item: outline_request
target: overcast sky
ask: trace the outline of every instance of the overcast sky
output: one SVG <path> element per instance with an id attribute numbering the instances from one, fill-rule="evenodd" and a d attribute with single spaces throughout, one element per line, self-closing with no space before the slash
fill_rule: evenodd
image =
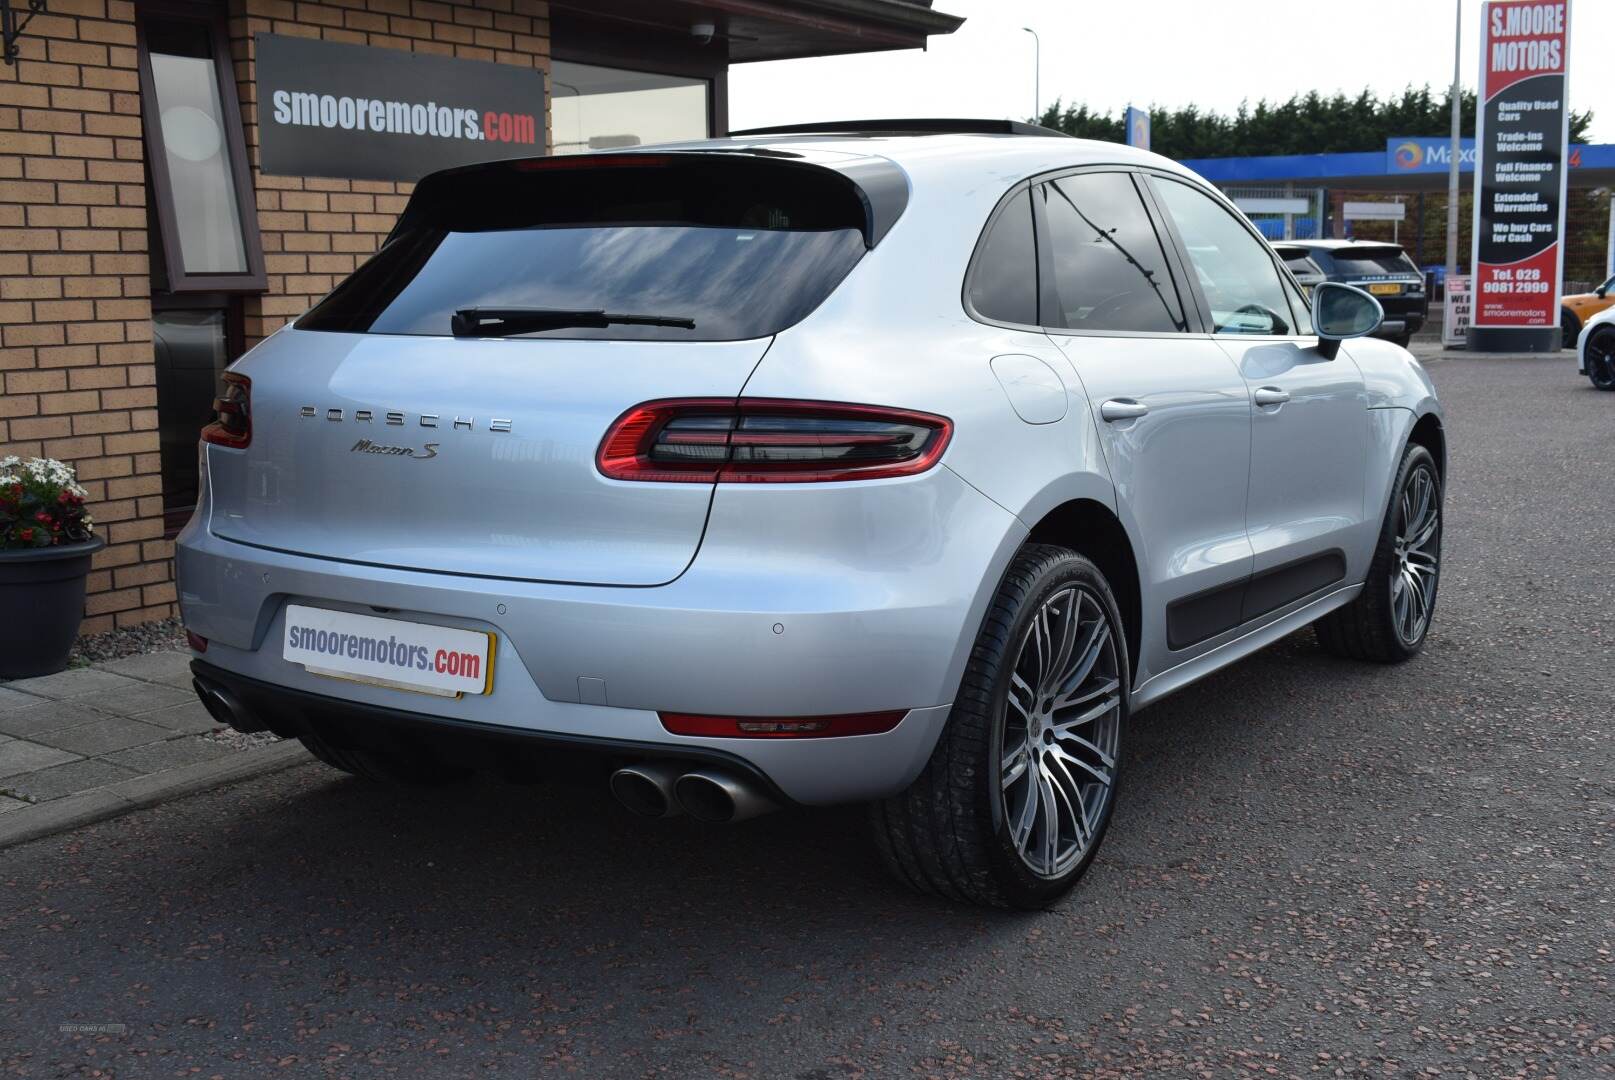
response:
<path id="1" fill-rule="evenodd" d="M 730 70 L 731 128 L 842 118 L 959 117 L 1025 117 L 1033 113 L 1033 37 L 1020 29 L 1030 25 L 1042 37 L 1041 100 L 1045 106 L 1057 97 L 1111 112 L 1132 103 L 1233 110 L 1243 100 L 1284 100 L 1294 92 L 1374 89 L 1382 94 L 1428 83 L 1438 90 L 1451 82 L 1455 0 L 1348 0 L 1326 3 L 1303 0 L 933 0 L 936 9 L 967 18 L 956 34 L 932 38 L 929 50 L 737 65 Z M 1571 108 L 1594 110 L 1593 141 L 1615 141 L 1615 95 L 1609 50 L 1615 42 L 1615 0 L 1575 0 L 1572 6 Z M 1464 0 L 1463 82 L 1472 90 L 1479 59 L 1478 19 L 1482 0 Z"/>

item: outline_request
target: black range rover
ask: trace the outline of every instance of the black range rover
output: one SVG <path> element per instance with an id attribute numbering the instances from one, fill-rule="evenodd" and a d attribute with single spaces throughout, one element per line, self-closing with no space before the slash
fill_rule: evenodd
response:
<path id="1" fill-rule="evenodd" d="M 1405 347 L 1414 333 L 1422 328 L 1428 316 L 1428 302 L 1423 275 L 1404 249 L 1395 244 L 1347 240 L 1286 240 L 1273 243 L 1274 248 L 1309 294 L 1314 286 L 1324 281 L 1342 282 L 1362 288 L 1375 295 L 1385 310 L 1385 320 L 1376 335 L 1391 339 Z"/>

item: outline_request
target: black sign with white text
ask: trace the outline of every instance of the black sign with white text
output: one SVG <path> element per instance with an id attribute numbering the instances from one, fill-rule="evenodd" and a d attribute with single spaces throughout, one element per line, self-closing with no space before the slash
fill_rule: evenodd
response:
<path id="1" fill-rule="evenodd" d="M 544 76 L 536 69 L 262 33 L 255 35 L 261 169 L 265 174 L 412 181 L 442 168 L 499 159 L 544 153 Z"/>
<path id="2" fill-rule="evenodd" d="M 1478 113 L 1472 326 L 1483 328 L 1552 328 L 1558 326 L 1568 118 L 1566 98 L 1570 0 L 1494 0 L 1482 8 L 1481 102 Z"/>

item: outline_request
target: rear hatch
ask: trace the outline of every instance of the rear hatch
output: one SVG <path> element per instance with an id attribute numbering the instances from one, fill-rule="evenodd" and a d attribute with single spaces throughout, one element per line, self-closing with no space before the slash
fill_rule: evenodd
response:
<path id="1" fill-rule="evenodd" d="M 393 234 L 378 254 L 296 323 L 259 346 L 232 370 L 250 380 L 250 438 L 245 447 L 208 446 L 213 532 L 223 538 L 279 550 L 373 565 L 528 580 L 650 586 L 677 578 L 700 546 L 712 484 L 607 480 L 596 467 L 596 450 L 611 424 L 636 404 L 660 398 L 735 398 L 778 331 L 806 317 L 850 271 L 878 234 L 867 197 L 847 173 L 800 161 L 735 154 L 689 153 L 556 158 L 458 169 L 423 180 Z"/>

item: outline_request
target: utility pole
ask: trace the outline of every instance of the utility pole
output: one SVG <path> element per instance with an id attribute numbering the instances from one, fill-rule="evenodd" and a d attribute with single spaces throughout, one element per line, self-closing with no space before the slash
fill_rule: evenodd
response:
<path id="1" fill-rule="evenodd" d="M 1446 280 L 1450 281 L 1458 272 L 1459 212 L 1461 136 L 1461 97 L 1460 70 L 1462 47 L 1462 0 L 1456 0 L 1454 72 L 1450 93 L 1451 101 L 1451 126 L 1447 218 Z"/>
<path id="2" fill-rule="evenodd" d="M 1024 31 L 1032 35 L 1034 39 L 1034 109 L 1033 116 L 1034 122 L 1041 122 L 1040 95 L 1040 39 L 1036 31 L 1029 27 L 1022 27 Z"/>

